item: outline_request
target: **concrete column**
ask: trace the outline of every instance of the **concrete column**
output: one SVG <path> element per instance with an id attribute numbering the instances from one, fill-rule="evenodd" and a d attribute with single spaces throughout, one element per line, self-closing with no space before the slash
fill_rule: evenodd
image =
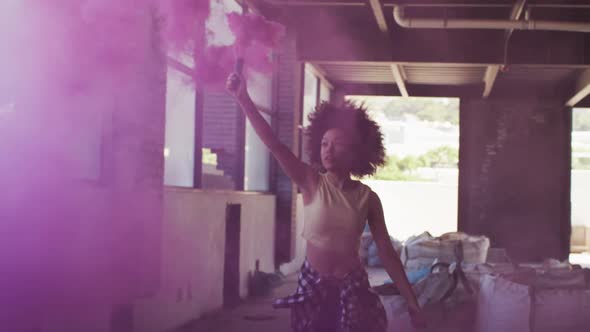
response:
<path id="1" fill-rule="evenodd" d="M 493 247 L 506 248 L 512 258 L 521 261 L 536 261 L 548 258 L 565 259 L 569 253 L 570 215 L 570 156 L 571 110 L 564 110 L 560 99 L 531 99 L 481 100 L 462 100 L 460 111 L 459 229 L 469 233 L 489 236 Z"/>

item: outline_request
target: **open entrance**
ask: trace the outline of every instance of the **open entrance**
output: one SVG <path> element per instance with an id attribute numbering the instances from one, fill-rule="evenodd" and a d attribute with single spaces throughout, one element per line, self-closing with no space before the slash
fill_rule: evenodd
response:
<path id="1" fill-rule="evenodd" d="M 411 236 L 428 231 L 433 237 L 457 230 L 458 182 L 459 120 L 459 98 L 430 98 L 358 96 L 347 96 L 348 100 L 365 104 L 374 119 L 380 124 L 384 137 L 388 164 L 371 178 L 362 181 L 371 187 L 380 197 L 383 204 L 386 222 L 390 235 L 402 241 Z"/>
<path id="2" fill-rule="evenodd" d="M 590 267 L 590 206 L 587 202 L 587 193 L 590 186 L 590 108 L 574 108 L 572 115 L 572 128 L 571 149 L 572 153 L 571 160 L 571 221 L 572 225 L 571 244 L 570 249 L 571 253 L 570 258 L 571 263 L 584 265 L 586 267 Z"/>

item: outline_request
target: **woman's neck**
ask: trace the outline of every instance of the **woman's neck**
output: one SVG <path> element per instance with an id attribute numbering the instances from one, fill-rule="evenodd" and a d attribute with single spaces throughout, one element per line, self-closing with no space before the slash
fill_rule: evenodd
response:
<path id="1" fill-rule="evenodd" d="M 327 174 L 329 176 L 331 183 L 340 189 L 346 189 L 352 187 L 353 182 L 351 178 L 350 177 L 350 173 L 346 172 L 328 171 Z"/>

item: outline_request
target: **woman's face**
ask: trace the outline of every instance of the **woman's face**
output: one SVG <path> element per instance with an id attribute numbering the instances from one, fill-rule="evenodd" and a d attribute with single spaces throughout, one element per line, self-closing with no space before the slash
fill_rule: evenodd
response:
<path id="1" fill-rule="evenodd" d="M 322 139 L 320 154 L 323 167 L 328 171 L 350 171 L 350 170 L 354 156 L 351 154 L 354 150 L 354 146 L 356 143 L 354 134 L 346 132 L 342 129 L 333 128 L 326 131 Z"/>

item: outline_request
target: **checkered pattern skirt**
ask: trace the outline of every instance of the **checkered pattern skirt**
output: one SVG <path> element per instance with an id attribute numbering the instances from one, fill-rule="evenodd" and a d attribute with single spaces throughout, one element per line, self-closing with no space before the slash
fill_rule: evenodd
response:
<path id="1" fill-rule="evenodd" d="M 296 292 L 292 295 L 275 300 L 274 308 L 291 308 L 291 325 L 294 332 L 382 332 L 386 330 L 387 322 L 384 308 L 377 294 L 373 292 L 370 286 L 367 274 L 363 267 L 351 272 L 341 279 L 322 278 L 311 266 L 306 259 L 301 268 Z"/>

